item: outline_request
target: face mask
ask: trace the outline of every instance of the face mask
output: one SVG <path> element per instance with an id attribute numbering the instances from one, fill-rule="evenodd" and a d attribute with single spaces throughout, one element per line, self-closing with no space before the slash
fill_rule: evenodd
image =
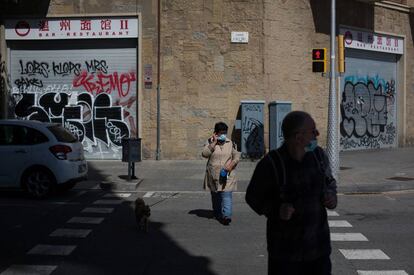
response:
<path id="1" fill-rule="evenodd" d="M 312 139 L 308 145 L 304 147 L 305 151 L 306 152 L 310 152 L 315 150 L 317 146 L 318 146 L 317 141 L 318 140 L 314 139 L 313 140 Z"/>
<path id="2" fill-rule="evenodd" d="M 216 139 L 220 142 L 224 142 L 226 140 L 226 136 L 227 135 L 223 134 L 221 135 Z"/>

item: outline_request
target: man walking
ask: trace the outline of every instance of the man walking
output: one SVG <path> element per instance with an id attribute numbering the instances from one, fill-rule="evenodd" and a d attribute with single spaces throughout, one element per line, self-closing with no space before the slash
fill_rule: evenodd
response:
<path id="1" fill-rule="evenodd" d="M 331 173 L 328 159 L 322 148 L 317 145 L 317 138 L 319 134 L 314 121 L 308 113 L 300 111 L 293 111 L 286 116 L 282 124 L 282 130 L 285 142 L 279 149 L 270 151 L 257 165 L 246 192 L 246 201 L 254 211 L 260 215 L 265 215 L 267 219 L 267 245 L 269 257 L 268 264 L 268 275 L 331 275 L 330 255 L 331 251 L 330 236 L 326 208 L 333 209 L 337 206 L 336 182 Z"/>

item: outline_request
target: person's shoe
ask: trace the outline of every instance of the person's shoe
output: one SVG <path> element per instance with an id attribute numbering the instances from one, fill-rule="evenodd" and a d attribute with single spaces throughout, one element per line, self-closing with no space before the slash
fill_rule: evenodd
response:
<path id="1" fill-rule="evenodd" d="M 224 225 L 228 226 L 231 222 L 231 218 L 225 217 L 224 216 L 221 220 L 221 223 Z"/>

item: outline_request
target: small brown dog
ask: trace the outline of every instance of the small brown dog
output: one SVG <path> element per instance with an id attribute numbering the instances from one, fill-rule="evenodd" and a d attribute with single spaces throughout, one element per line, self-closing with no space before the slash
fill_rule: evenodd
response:
<path id="1" fill-rule="evenodd" d="M 145 231 L 143 232 L 148 232 L 148 219 L 150 216 L 150 208 L 149 206 L 145 204 L 144 200 L 141 198 L 137 198 L 135 201 L 135 216 L 137 225 L 139 229 Z"/>

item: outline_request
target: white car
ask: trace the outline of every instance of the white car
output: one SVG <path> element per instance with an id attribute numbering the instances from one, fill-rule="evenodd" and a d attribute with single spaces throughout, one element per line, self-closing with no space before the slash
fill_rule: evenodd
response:
<path id="1" fill-rule="evenodd" d="M 0 120 L 0 187 L 8 188 L 21 187 L 35 197 L 40 198 L 47 196 L 54 190 L 59 189 L 67 190 L 71 188 L 79 181 L 87 179 L 88 166 L 84 156 L 82 144 L 67 130 L 59 124 L 46 123 L 42 122 L 26 120 Z"/>

